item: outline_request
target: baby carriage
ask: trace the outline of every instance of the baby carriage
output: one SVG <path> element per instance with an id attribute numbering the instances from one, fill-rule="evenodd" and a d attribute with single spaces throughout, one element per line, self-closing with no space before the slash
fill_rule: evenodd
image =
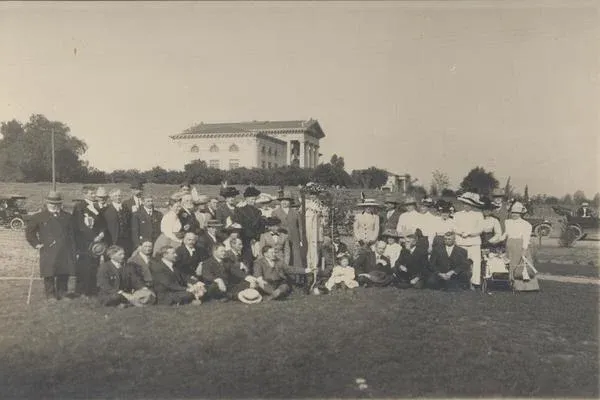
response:
<path id="1" fill-rule="evenodd" d="M 502 290 L 512 290 L 512 286 L 509 269 L 509 261 L 503 253 L 491 252 L 487 250 L 482 250 L 482 270 L 481 274 L 482 278 L 481 291 L 486 292 L 491 289 Z"/>

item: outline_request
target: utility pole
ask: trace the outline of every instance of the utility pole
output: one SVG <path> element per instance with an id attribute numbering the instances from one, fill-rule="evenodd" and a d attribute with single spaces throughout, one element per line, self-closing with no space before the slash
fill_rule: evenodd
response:
<path id="1" fill-rule="evenodd" d="M 52 162 L 52 183 L 53 191 L 56 191 L 56 178 L 55 157 L 55 137 L 54 128 L 52 128 L 51 131 L 51 142 Z"/>

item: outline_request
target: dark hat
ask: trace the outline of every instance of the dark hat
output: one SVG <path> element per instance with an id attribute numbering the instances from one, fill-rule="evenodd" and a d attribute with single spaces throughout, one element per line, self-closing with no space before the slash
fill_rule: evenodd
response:
<path id="1" fill-rule="evenodd" d="M 130 188 L 134 190 L 143 190 L 143 183 L 139 181 L 136 181 L 131 183 Z"/>
<path id="2" fill-rule="evenodd" d="M 450 213 L 451 211 L 452 203 L 448 201 L 441 199 L 435 203 L 435 207 L 438 211 L 443 212 Z"/>
<path id="3" fill-rule="evenodd" d="M 208 221 L 206 226 L 209 227 L 213 227 L 218 228 L 223 226 L 221 222 L 220 221 L 215 219 L 212 219 Z"/>
<path id="4" fill-rule="evenodd" d="M 281 224 L 281 220 L 277 217 L 267 217 L 266 220 L 265 225 L 268 226 L 274 226 L 279 225 Z"/>
<path id="5" fill-rule="evenodd" d="M 225 198 L 235 197 L 241 193 L 234 187 L 226 186 L 228 187 L 223 187 L 220 191 L 220 196 L 221 196 Z"/>
<path id="6" fill-rule="evenodd" d="M 46 198 L 46 202 L 52 204 L 60 204 L 64 201 L 63 200 L 62 194 L 56 191 L 50 191 L 47 196 Z"/>
<path id="7" fill-rule="evenodd" d="M 398 232 L 394 229 L 385 229 L 381 236 L 384 237 L 388 237 L 399 238 L 400 236 Z"/>
<path id="8" fill-rule="evenodd" d="M 294 199 L 290 191 L 284 191 L 279 194 L 278 200 L 286 200 L 293 201 Z"/>
<path id="9" fill-rule="evenodd" d="M 252 186 L 250 186 L 246 188 L 243 195 L 245 197 L 257 197 L 261 193 L 259 190 Z"/>
<path id="10" fill-rule="evenodd" d="M 379 270 L 375 270 L 370 272 L 369 273 L 369 279 L 373 284 L 383 286 L 385 286 L 392 282 L 392 277 L 384 272 Z"/>

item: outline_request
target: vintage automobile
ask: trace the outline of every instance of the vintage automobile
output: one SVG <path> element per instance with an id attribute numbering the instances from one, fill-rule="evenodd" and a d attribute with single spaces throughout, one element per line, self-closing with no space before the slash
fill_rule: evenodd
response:
<path id="1" fill-rule="evenodd" d="M 549 236 L 552 230 L 552 224 L 549 220 L 541 218 L 529 217 L 531 216 L 525 216 L 524 219 L 529 222 L 532 226 L 533 232 L 537 237 L 545 237 Z"/>
<path id="2" fill-rule="evenodd" d="M 600 230 L 600 219 L 596 213 L 589 217 L 577 216 L 577 210 L 573 210 L 565 207 L 557 206 L 552 206 L 553 210 L 558 214 L 566 218 L 566 229 L 571 234 L 574 239 L 574 241 L 586 239 L 590 234 L 597 234 Z"/>
<path id="3" fill-rule="evenodd" d="M 0 225 L 13 230 L 20 230 L 24 229 L 27 212 L 23 207 L 23 201 L 27 197 L 20 195 L 2 195 L 0 198 Z"/>

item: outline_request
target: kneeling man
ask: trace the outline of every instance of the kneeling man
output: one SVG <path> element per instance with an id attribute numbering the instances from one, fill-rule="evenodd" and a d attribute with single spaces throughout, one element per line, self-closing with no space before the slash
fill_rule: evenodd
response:
<path id="1" fill-rule="evenodd" d="M 471 268 L 466 249 L 455 245 L 455 233 L 451 231 L 444 233 L 444 246 L 437 246 L 433 248 L 430 259 L 431 274 L 427 279 L 427 287 L 434 289 L 465 289 L 469 287 L 471 273 L 470 268 Z"/>
<path id="2" fill-rule="evenodd" d="M 174 268 L 174 264 L 177 260 L 177 255 L 174 247 L 166 245 L 161 248 L 159 253 L 161 260 L 152 260 L 150 264 L 150 268 L 157 297 L 158 304 L 165 305 L 200 304 L 200 299 L 204 294 L 203 284 L 184 274 Z"/>
<path id="3" fill-rule="evenodd" d="M 119 306 L 123 307 L 128 305 L 141 306 L 153 304 L 156 299 L 154 293 L 144 284 L 144 279 L 134 265 L 128 264 L 124 264 L 125 255 L 125 251 L 121 246 L 111 245 L 107 251 L 107 256 L 109 260 L 100 265 L 97 274 L 97 283 L 99 290 L 98 296 L 101 304 L 105 306 Z"/>

